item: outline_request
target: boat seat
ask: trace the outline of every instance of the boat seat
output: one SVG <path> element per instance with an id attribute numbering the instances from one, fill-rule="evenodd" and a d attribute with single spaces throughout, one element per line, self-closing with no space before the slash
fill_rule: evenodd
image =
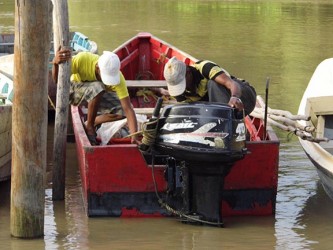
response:
<path id="1" fill-rule="evenodd" d="M 152 115 L 154 110 L 154 108 L 134 108 L 134 112 L 137 114 L 148 115 Z"/>
<path id="2" fill-rule="evenodd" d="M 164 80 L 126 80 L 127 87 L 130 92 L 134 91 L 136 91 L 132 93 L 137 97 L 132 96 L 131 100 L 134 107 L 141 108 L 151 108 L 155 106 L 158 98 L 157 93 L 155 93 L 154 89 L 162 88 L 166 88 L 167 86 L 166 81 Z M 149 111 L 147 112 L 148 109 L 146 109 L 139 113 L 149 115 L 153 113 Z"/>
<path id="3" fill-rule="evenodd" d="M 167 86 L 166 81 L 164 80 L 126 80 L 127 87 L 131 88 L 135 87 L 136 88 L 166 88 Z"/>

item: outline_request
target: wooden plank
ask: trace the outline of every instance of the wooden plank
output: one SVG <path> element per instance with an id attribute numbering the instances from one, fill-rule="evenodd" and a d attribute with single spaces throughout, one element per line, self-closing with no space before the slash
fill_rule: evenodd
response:
<path id="1" fill-rule="evenodd" d="M 68 97 L 70 92 L 70 78 L 71 60 L 66 63 L 62 63 L 58 65 L 57 97 L 56 98 L 56 111 L 54 133 L 53 158 L 52 185 L 52 200 L 63 200 L 65 196 L 65 177 L 66 155 L 66 146 L 68 122 L 68 117 L 69 101 Z M 54 20 L 53 26 L 54 36 L 54 51 L 56 52 L 61 44 L 62 49 L 69 47 L 70 43 L 68 8 L 67 0 L 61 0 L 59 1 L 54 1 L 54 8 L 53 12 Z"/>
<path id="2" fill-rule="evenodd" d="M 6 154 L 0 157 L 0 167 L 6 164 L 7 163 L 11 160 L 11 151 Z"/>
<path id="3" fill-rule="evenodd" d="M 325 117 L 321 115 L 319 115 L 318 118 L 316 128 L 316 138 L 324 138 L 325 121 Z"/>
<path id="4" fill-rule="evenodd" d="M 134 108 L 135 113 L 138 114 L 152 115 L 154 111 L 155 108 Z M 162 106 L 162 110 L 161 108 L 160 112 L 161 114 L 163 110 L 163 106 L 164 107 L 168 105 L 173 105 L 177 104 L 177 102 L 172 100 L 166 100 L 168 101 L 163 101 Z"/>
<path id="5" fill-rule="evenodd" d="M 314 97 L 308 98 L 308 106 L 309 104 L 312 110 L 317 116 L 320 115 L 324 115 L 333 114 L 333 110 L 331 105 L 328 105 L 328 104 L 333 102 L 333 96 L 321 96 L 317 97 Z"/>
<path id="6" fill-rule="evenodd" d="M 0 142 L 3 142 L 1 143 L 0 144 L 0 156 L 2 159 L 2 157 L 10 152 L 11 152 L 11 146 L 12 146 L 11 142 L 12 138 L 11 134 L 11 130 L 1 133 L 0 134 Z"/>
<path id="7" fill-rule="evenodd" d="M 2 133 L 11 129 L 12 125 L 12 106 L 10 105 L 1 105 L 0 108 L 0 133 Z"/>
<path id="8" fill-rule="evenodd" d="M 134 108 L 134 112 L 137 114 L 139 114 L 152 115 L 154 110 L 154 108 Z"/>
<path id="9" fill-rule="evenodd" d="M 126 80 L 127 87 L 132 88 L 130 87 L 145 88 L 166 88 L 167 86 L 166 81 L 164 80 Z"/>
<path id="10" fill-rule="evenodd" d="M 3 42 L 5 43 L 0 43 L 0 46 L 14 46 L 14 42 Z"/>
<path id="11" fill-rule="evenodd" d="M 124 68 L 134 60 L 134 58 L 139 56 L 139 52 L 140 51 L 136 50 L 134 51 L 125 58 L 121 60 L 121 67 Z"/>

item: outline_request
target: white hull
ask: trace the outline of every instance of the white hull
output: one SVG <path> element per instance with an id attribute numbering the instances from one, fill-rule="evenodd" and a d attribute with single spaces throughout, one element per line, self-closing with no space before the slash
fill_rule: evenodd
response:
<path id="1" fill-rule="evenodd" d="M 0 160 L 0 182 L 9 178 L 11 173 L 11 147 L 12 137 L 11 139 L 12 133 L 12 124 L 11 120 L 12 112 L 12 106 L 10 105 L 0 105 Z"/>
<path id="2" fill-rule="evenodd" d="M 0 70 L 1 68 L 0 75 L 0 110 L 0 181 L 6 180 L 6 179 L 10 178 L 11 170 L 11 158 L 12 136 L 12 108 L 13 84 L 12 78 L 1 73 L 4 68 L 2 64 L 0 64 Z"/>
<path id="3" fill-rule="evenodd" d="M 298 114 L 303 115 L 311 116 L 310 121 L 301 121 L 300 123 L 305 126 L 314 126 L 316 129 L 313 135 L 316 138 L 327 138 L 331 141 L 318 143 L 300 139 L 299 138 L 300 143 L 308 157 L 316 167 L 319 177 L 326 192 L 333 201 L 333 127 L 328 123 L 333 121 L 333 58 L 325 60 L 319 64 L 314 73 L 304 94 L 299 107 Z"/>

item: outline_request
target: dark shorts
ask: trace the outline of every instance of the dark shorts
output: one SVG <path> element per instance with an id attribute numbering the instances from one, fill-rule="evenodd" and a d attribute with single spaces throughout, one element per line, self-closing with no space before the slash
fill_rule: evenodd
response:
<path id="1" fill-rule="evenodd" d="M 246 81 L 241 79 L 235 78 L 232 79 L 237 82 L 238 82 L 241 88 L 242 94 L 243 95 L 239 98 L 242 100 L 244 106 L 245 114 L 247 115 L 251 113 L 255 107 L 256 103 L 256 92 L 254 88 Z M 231 97 L 231 93 L 230 90 L 220 84 L 219 84 L 212 80 L 209 80 L 207 85 L 208 89 L 208 98 L 210 102 L 228 103 Z"/>

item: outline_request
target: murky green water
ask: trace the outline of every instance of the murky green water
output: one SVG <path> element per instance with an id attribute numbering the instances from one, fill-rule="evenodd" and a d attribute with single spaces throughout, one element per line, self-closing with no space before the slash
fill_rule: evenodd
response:
<path id="1" fill-rule="evenodd" d="M 258 94 L 265 96 L 266 77 L 270 77 L 269 94 L 269 107 L 286 110 L 296 113 L 303 92 L 316 66 L 324 59 L 333 56 L 333 2 L 326 0 L 309 1 L 263 0 L 234 1 L 194 0 L 173 1 L 123 0 L 69 0 L 71 30 L 80 31 L 98 43 L 100 53 L 104 50 L 112 50 L 137 33 L 143 31 L 149 32 L 172 44 L 197 58 L 214 60 L 234 75 L 247 79 L 256 87 Z M 333 234 L 333 202 L 329 200 L 319 183 L 316 171 L 303 152 L 296 138 L 283 131 L 276 129 L 281 141 L 278 196 L 275 217 L 259 217 L 225 218 L 226 228 L 195 227 L 181 224 L 171 219 L 138 219 L 86 218 L 82 205 L 79 175 L 76 165 L 74 144 L 68 144 L 68 165 L 66 201 L 53 203 L 51 197 L 51 189 L 46 190 L 45 238 L 37 240 L 23 240 L 11 238 L 9 227 L 9 198 L 8 185 L 0 184 L 0 249 L 20 249 L 28 247 L 32 249 L 203 249 L 295 249 L 331 249 L 330 239 Z M 0 0 L 0 33 L 14 32 L 14 1 Z"/>

